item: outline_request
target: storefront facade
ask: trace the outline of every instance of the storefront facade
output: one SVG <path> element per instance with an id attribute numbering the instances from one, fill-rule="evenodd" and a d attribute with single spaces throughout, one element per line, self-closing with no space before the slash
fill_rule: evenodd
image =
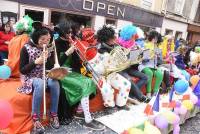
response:
<path id="1" fill-rule="evenodd" d="M 115 25 L 117 29 L 120 29 L 123 25 L 130 24 L 135 24 L 148 27 L 155 28 L 159 28 L 162 26 L 163 18 L 160 14 L 151 12 L 132 6 L 124 4 L 101 0 L 49 0 L 12 0 L 12 1 L 17 3 L 19 8 L 18 9 L 18 18 L 20 18 L 27 14 L 32 14 L 35 21 L 41 21 L 45 23 L 46 24 L 50 24 L 53 20 L 55 24 L 59 16 L 62 17 L 70 17 L 71 15 L 72 20 L 74 19 L 78 21 L 78 19 L 80 24 L 82 19 L 83 20 L 83 24 L 92 26 L 95 30 L 99 29 L 103 24 L 110 24 Z M 73 15 L 77 16 L 79 17 L 74 17 Z M 6 1 L 9 2 L 11 1 Z"/>
<path id="2" fill-rule="evenodd" d="M 161 34 L 164 35 L 170 34 L 174 36 L 176 38 L 174 39 L 181 38 L 186 39 L 187 35 L 187 29 L 188 25 L 187 23 L 176 20 L 165 18 L 164 18 L 161 31 Z"/>
<path id="3" fill-rule="evenodd" d="M 191 42 L 189 43 L 195 44 L 199 39 L 200 41 L 200 26 L 191 24 L 189 24 L 188 27 L 187 31 L 188 29 L 188 40 Z"/>

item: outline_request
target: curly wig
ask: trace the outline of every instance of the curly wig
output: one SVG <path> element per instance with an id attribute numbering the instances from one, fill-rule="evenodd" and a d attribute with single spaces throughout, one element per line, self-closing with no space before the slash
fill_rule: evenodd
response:
<path id="1" fill-rule="evenodd" d="M 115 30 L 111 27 L 105 26 L 105 24 L 102 28 L 97 31 L 97 41 L 102 43 L 103 42 L 107 42 L 111 39 L 114 39 L 115 37 Z"/>
<path id="2" fill-rule="evenodd" d="M 137 31 L 135 26 L 131 25 L 127 25 L 123 27 L 120 32 L 120 37 L 121 39 L 126 41 L 130 40 L 133 36 L 133 35 L 137 34 Z"/>

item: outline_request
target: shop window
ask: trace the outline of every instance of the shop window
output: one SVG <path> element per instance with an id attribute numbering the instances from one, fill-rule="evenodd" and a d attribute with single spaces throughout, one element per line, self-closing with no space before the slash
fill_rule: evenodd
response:
<path id="1" fill-rule="evenodd" d="M 167 29 L 165 31 L 165 35 L 172 35 L 173 34 L 173 30 Z"/>
<path id="2" fill-rule="evenodd" d="M 175 36 L 175 40 L 182 38 L 182 34 L 184 33 L 177 31 L 176 30 Z"/>
<path id="3" fill-rule="evenodd" d="M 49 9 L 47 8 L 38 7 L 34 6 L 20 5 L 20 20 L 23 16 L 28 15 L 35 21 L 40 21 L 44 23 L 45 24 L 49 24 Z"/>
<path id="4" fill-rule="evenodd" d="M 106 19 L 105 25 L 106 24 L 107 25 L 111 25 L 116 26 L 116 20 L 110 19 Z"/>
<path id="5" fill-rule="evenodd" d="M 8 22 L 8 21 L 12 21 L 12 23 L 15 23 L 17 20 L 17 14 L 12 12 L 1 12 L 0 17 L 1 15 L 0 19 L 1 17 L 1 24 L 4 24 Z"/>
<path id="6" fill-rule="evenodd" d="M 183 9 L 185 4 L 185 0 L 168 0 L 167 3 L 167 11 L 170 12 L 171 12 L 175 14 L 182 15 Z"/>
<path id="7" fill-rule="evenodd" d="M 25 9 L 25 15 L 29 15 L 29 17 L 31 17 L 34 21 L 38 21 L 43 22 L 44 16 L 44 12 L 43 11 L 39 11 L 35 10 Z"/>
<path id="8" fill-rule="evenodd" d="M 200 22 L 200 4 L 199 2 L 199 6 L 196 13 L 195 20 L 196 22 Z"/>
<path id="9" fill-rule="evenodd" d="M 152 6 L 153 2 L 153 0 L 142 0 L 141 3 L 141 7 L 145 9 L 150 10 Z"/>
<path id="10" fill-rule="evenodd" d="M 88 16 L 80 15 L 76 14 L 64 13 L 65 12 L 52 11 L 51 14 L 51 22 L 55 25 L 59 23 L 59 22 L 63 20 L 67 20 L 75 22 L 79 24 L 80 25 L 82 25 L 86 27 L 91 27 L 91 23 L 92 17 Z"/>

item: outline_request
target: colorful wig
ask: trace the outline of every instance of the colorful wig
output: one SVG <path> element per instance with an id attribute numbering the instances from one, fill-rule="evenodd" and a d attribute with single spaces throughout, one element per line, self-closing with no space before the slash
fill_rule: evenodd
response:
<path id="1" fill-rule="evenodd" d="M 126 48 L 130 48 L 135 45 L 135 41 L 133 39 L 132 41 L 133 35 L 134 37 L 137 33 L 137 30 L 135 26 L 131 25 L 127 25 L 123 27 L 120 32 L 120 36 L 118 40 L 118 43 L 122 46 Z"/>
<path id="2" fill-rule="evenodd" d="M 25 16 L 17 22 L 16 23 L 13 27 L 14 27 L 15 31 L 23 31 L 27 33 L 31 33 L 33 29 L 32 27 L 33 21 L 27 14 L 26 16 Z"/>

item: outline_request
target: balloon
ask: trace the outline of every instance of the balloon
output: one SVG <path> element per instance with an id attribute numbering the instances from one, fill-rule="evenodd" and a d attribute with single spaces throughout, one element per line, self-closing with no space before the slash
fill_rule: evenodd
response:
<path id="1" fill-rule="evenodd" d="M 155 120 L 155 124 L 158 128 L 163 129 L 167 128 L 168 126 L 168 122 L 165 117 L 161 116 L 163 115 L 160 115 L 156 116 Z"/>
<path id="2" fill-rule="evenodd" d="M 8 79 L 9 78 L 11 74 L 11 70 L 10 67 L 6 66 L 7 65 L 4 65 L 0 66 L 0 79 Z"/>
<path id="3" fill-rule="evenodd" d="M 173 124 L 176 118 L 176 114 L 171 111 L 165 111 L 165 112 L 161 114 L 167 119 L 168 123 Z"/>
<path id="4" fill-rule="evenodd" d="M 200 99 L 198 99 L 197 103 L 195 105 L 199 107 L 200 107 Z"/>
<path id="5" fill-rule="evenodd" d="M 0 129 L 4 129 L 8 127 L 9 124 L 13 117 L 13 110 L 10 103 L 9 102 L 4 100 L 0 100 Z"/>
<path id="6" fill-rule="evenodd" d="M 176 107 L 175 109 L 174 107 L 174 114 L 175 112 L 178 116 L 180 107 Z"/>
<path id="7" fill-rule="evenodd" d="M 191 100 L 193 104 L 196 104 L 198 101 L 198 97 L 196 95 L 192 94 L 191 96 Z"/>
<path id="8" fill-rule="evenodd" d="M 147 134 L 161 134 L 160 130 L 148 122 L 145 122 L 144 133 Z"/>
<path id="9" fill-rule="evenodd" d="M 192 110 L 193 106 L 194 106 L 191 100 L 184 100 L 182 103 L 183 106 L 188 110 Z"/>
<path id="10" fill-rule="evenodd" d="M 180 130 L 180 126 L 179 125 L 175 125 L 174 127 L 173 134 L 179 134 Z"/>
<path id="11" fill-rule="evenodd" d="M 179 114 L 184 115 L 187 113 L 187 109 L 183 106 L 182 105 L 179 109 Z"/>
<path id="12" fill-rule="evenodd" d="M 177 100 L 176 105 L 177 109 L 179 107 L 181 107 L 181 103 L 178 101 Z"/>
<path id="13" fill-rule="evenodd" d="M 174 84 L 174 88 L 176 93 L 181 94 L 185 93 L 189 86 L 189 83 L 185 80 L 180 80 L 176 81 L 176 83 Z"/>
<path id="14" fill-rule="evenodd" d="M 143 134 L 145 133 L 141 130 L 137 128 L 131 128 L 130 130 L 129 128 L 128 134 Z"/>
<path id="15" fill-rule="evenodd" d="M 173 123 L 174 125 L 178 125 L 180 121 L 180 117 L 177 115 L 175 115 L 175 119 Z"/>
<path id="16" fill-rule="evenodd" d="M 200 79 L 200 77 L 197 75 L 193 75 L 190 79 L 190 83 L 193 84 L 191 85 L 195 87 L 199 81 Z"/>

